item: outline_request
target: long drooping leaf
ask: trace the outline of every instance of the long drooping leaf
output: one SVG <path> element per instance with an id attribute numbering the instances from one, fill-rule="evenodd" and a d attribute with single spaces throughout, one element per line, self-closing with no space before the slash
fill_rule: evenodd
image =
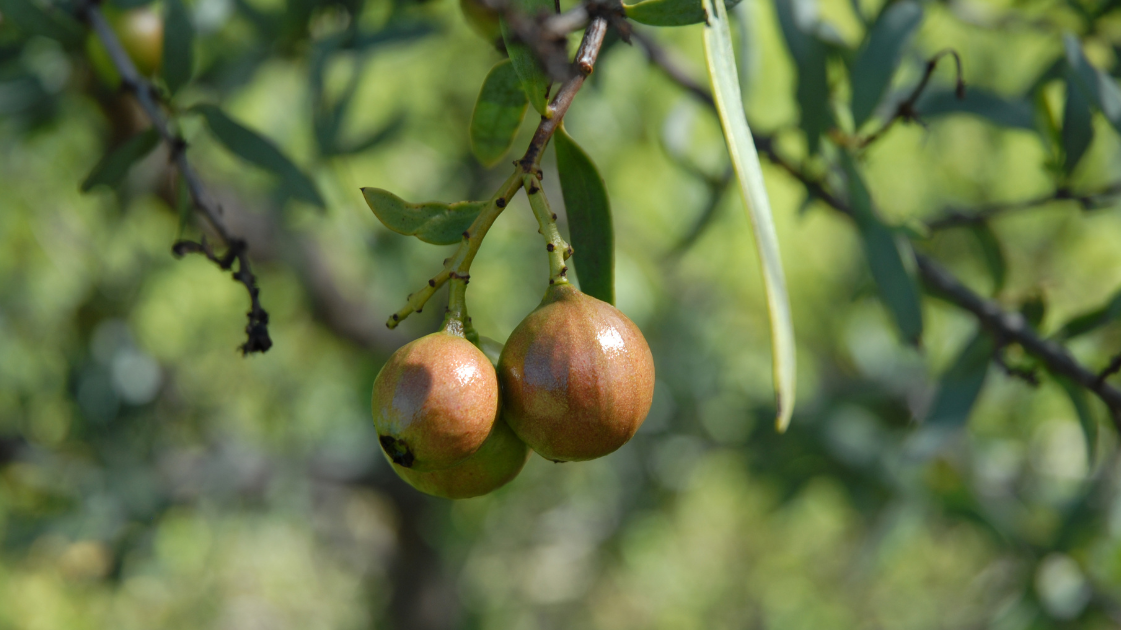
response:
<path id="1" fill-rule="evenodd" d="M 1070 73 L 1068 80 L 1068 90 L 1071 83 L 1077 84 L 1082 90 L 1084 97 L 1101 111 L 1105 117 L 1117 131 L 1121 133 L 1121 89 L 1114 78 L 1093 66 L 1086 57 L 1078 40 L 1073 34 L 1066 34 L 1064 38 L 1064 50 Z"/>
<path id="2" fill-rule="evenodd" d="M 799 19 L 799 3 L 794 0 L 779 0 L 775 5 L 783 35 L 797 68 L 796 98 L 800 109 L 799 125 L 805 134 L 810 153 L 818 153 L 821 135 L 829 128 L 832 119 L 829 104 L 829 90 L 826 67 L 828 48 L 811 27 Z"/>
<path id="3" fill-rule="evenodd" d="M 425 242 L 439 245 L 452 244 L 461 240 L 464 233 L 485 206 L 487 202 L 459 202 L 450 204 L 438 202 L 410 203 L 385 190 L 377 188 L 361 188 L 363 196 L 376 217 L 389 229 L 404 235 L 413 235 Z"/>
<path id="4" fill-rule="evenodd" d="M 968 342 L 950 367 L 943 373 L 932 405 L 918 432 L 909 440 L 907 451 L 910 456 L 919 459 L 925 459 L 937 453 L 943 445 L 966 425 L 973 407 L 983 388 L 994 349 L 993 339 L 982 331 Z"/>
<path id="5" fill-rule="evenodd" d="M 984 89 L 971 86 L 965 93 L 964 98 L 959 98 L 953 89 L 937 89 L 925 91 L 914 107 L 921 117 L 928 119 L 959 114 L 971 114 L 987 120 L 996 125 L 1008 128 L 1030 130 L 1035 130 L 1034 113 L 1031 103 L 1021 98 L 1016 99 L 1003 97 Z"/>
<path id="6" fill-rule="evenodd" d="M 1066 323 L 1055 336 L 1061 339 L 1070 339 L 1088 333 L 1114 321 L 1121 320 L 1121 291 L 1111 297 L 1109 301 L 1100 307 L 1075 317 Z"/>
<path id="7" fill-rule="evenodd" d="M 488 74 L 479 93 L 472 115 L 469 132 L 472 150 L 481 163 L 488 167 L 496 165 L 508 151 L 523 120 L 527 109 L 527 98 L 520 86 L 519 79 L 511 61 L 505 60 L 495 65 Z"/>
<path id="8" fill-rule="evenodd" d="M 290 160 L 269 140 L 243 126 L 232 119 L 214 105 L 204 104 L 191 108 L 203 116 L 213 134 L 230 152 L 255 165 L 279 176 L 284 186 L 294 197 L 320 207 L 325 205 L 313 181 Z"/>
<path id="9" fill-rule="evenodd" d="M 777 414 L 776 427 L 783 432 L 789 424 L 795 400 L 795 346 L 793 325 L 777 236 L 760 164 L 751 133 L 744 112 L 726 8 L 721 1 L 703 0 L 709 19 L 703 30 L 706 58 L 713 86 L 713 93 L 729 151 L 753 228 L 762 270 L 767 299 L 771 329 Z"/>
<path id="10" fill-rule="evenodd" d="M 999 240 L 989 224 L 984 222 L 973 225 L 970 231 L 981 250 L 983 260 L 990 274 L 993 284 L 993 293 L 999 293 L 1004 287 L 1007 276 L 1007 265 L 1002 247 Z"/>
<path id="11" fill-rule="evenodd" d="M 1091 144 L 1094 133 L 1092 122 L 1091 97 L 1073 76 L 1068 76 L 1061 134 L 1061 143 L 1064 155 L 1064 168 L 1067 173 L 1071 173 L 1080 161 Z"/>
<path id="12" fill-rule="evenodd" d="M 856 58 L 851 71 L 852 99 L 852 114 L 857 129 L 870 117 L 886 91 L 899 64 L 905 47 L 923 19 L 922 7 L 911 0 L 902 0 L 887 6 L 881 13 L 869 32 L 865 43 Z"/>
<path id="13" fill-rule="evenodd" d="M 107 154 L 99 161 L 81 184 L 81 191 L 86 192 L 99 185 L 105 185 L 115 188 L 122 182 L 133 164 L 145 157 L 159 144 L 159 136 L 154 128 L 150 128 L 135 135 Z"/>
<path id="14" fill-rule="evenodd" d="M 576 144 L 562 127 L 556 132 L 554 139 L 559 177 L 567 215 L 572 246 L 576 253 L 569 263 L 576 271 L 581 290 L 585 293 L 614 305 L 614 234 L 609 200 L 604 182 L 596 167 L 587 154 Z"/>
<path id="15" fill-rule="evenodd" d="M 921 338 L 923 326 L 920 294 L 915 280 L 903 258 L 914 256 L 909 242 L 899 236 L 881 221 L 874 211 L 870 195 L 852 157 L 846 152 L 841 152 L 841 158 L 848 181 L 851 205 L 872 275 L 875 280 L 880 298 L 891 314 L 904 339 L 913 345 L 917 345 Z"/>
<path id="16" fill-rule="evenodd" d="M 1065 377 L 1052 374 L 1053 378 L 1062 388 L 1070 399 L 1082 429 L 1087 452 L 1087 460 L 1088 466 L 1093 467 L 1095 462 L 1095 455 L 1097 450 L 1098 430 L 1098 425 L 1093 413 L 1086 390 Z"/>
<path id="17" fill-rule="evenodd" d="M 628 19 L 641 23 L 654 26 L 682 26 L 707 22 L 707 16 L 701 0 L 647 0 L 634 4 L 624 4 L 624 10 Z M 730 9 L 737 5 L 742 0 L 725 0 L 726 9 Z"/>
<path id="18" fill-rule="evenodd" d="M 510 59 L 530 103 L 539 114 L 545 115 L 547 108 L 547 95 L 550 85 L 548 77 L 532 51 L 515 37 L 506 20 L 502 19 L 500 23 L 503 39 Z M 552 12 L 554 7 L 553 0 L 514 0 L 514 7 L 531 16 L 540 12 Z"/>
<path id="19" fill-rule="evenodd" d="M 182 0 L 167 0 L 164 27 L 164 41 L 161 68 L 162 75 L 170 93 L 174 94 L 191 79 L 193 67 L 194 26 Z"/>

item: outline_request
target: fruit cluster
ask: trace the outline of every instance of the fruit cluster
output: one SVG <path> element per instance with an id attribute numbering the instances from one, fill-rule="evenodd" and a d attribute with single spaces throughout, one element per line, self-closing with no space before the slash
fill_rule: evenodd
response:
<path id="1" fill-rule="evenodd" d="M 651 351 L 637 326 L 610 304 L 588 296 L 566 281 L 550 285 L 540 305 L 514 329 L 495 364 L 467 338 L 452 317 L 443 330 L 415 340 L 396 351 L 375 378 L 372 399 L 374 421 L 384 455 L 403 480 L 425 493 L 453 499 L 473 497 L 491 492 L 514 478 L 522 470 L 531 449 L 550 460 L 560 462 L 589 460 L 614 452 L 633 436 L 649 411 L 653 397 L 654 369 Z"/>

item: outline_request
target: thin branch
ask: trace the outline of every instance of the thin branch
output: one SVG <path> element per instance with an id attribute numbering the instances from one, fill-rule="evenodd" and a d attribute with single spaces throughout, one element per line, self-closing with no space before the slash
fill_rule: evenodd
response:
<path id="1" fill-rule="evenodd" d="M 605 37 L 608 24 L 608 18 L 596 15 L 591 21 L 585 31 L 583 38 L 572 65 L 574 71 L 557 92 L 549 106 L 551 116 L 543 117 L 523 157 L 517 162 L 523 171 L 529 173 L 537 170 L 545 147 L 560 124 L 575 96 L 582 86 L 585 80 L 592 72 Z"/>
<path id="2" fill-rule="evenodd" d="M 911 122 L 918 120 L 918 114 L 915 108 L 918 101 L 925 90 L 940 60 L 946 56 L 952 56 L 956 65 L 956 71 L 955 94 L 958 99 L 965 99 L 965 84 L 963 79 L 962 64 L 960 57 L 957 52 L 952 49 L 944 49 L 931 57 L 927 62 L 923 76 L 908 98 L 897 105 L 895 113 L 883 125 L 880 129 L 863 139 L 859 144 L 861 148 L 869 146 L 889 131 L 897 121 Z"/>
<path id="3" fill-rule="evenodd" d="M 915 252 L 918 270 L 923 281 L 932 292 L 972 314 L 1002 343 L 1011 342 L 1017 343 L 1029 354 L 1043 362 L 1051 372 L 1067 377 L 1096 394 L 1109 408 L 1116 426 L 1121 430 L 1121 390 L 1108 385 L 1102 375 L 1094 372 L 1079 364 L 1062 345 L 1044 339 L 1037 334 L 1019 313 L 1006 313 L 998 303 L 980 296 L 964 285 L 938 263 L 926 255 Z M 807 174 L 776 150 L 773 136 L 756 135 L 754 139 L 758 150 L 804 185 L 810 193 L 835 210 L 851 217 L 853 213 L 848 203 L 830 191 L 823 182 Z M 669 77 L 704 103 L 712 104 L 711 95 L 681 72 L 670 60 L 668 55 L 656 42 L 636 32 L 636 39 L 646 48 L 649 59 Z M 1114 361 L 1121 362 L 1121 356 Z"/>
<path id="4" fill-rule="evenodd" d="M 1097 376 L 1097 382 L 1104 385 L 1107 378 L 1114 374 L 1121 372 L 1121 353 L 1116 354 L 1110 362 Z"/>
<path id="5" fill-rule="evenodd" d="M 96 4 L 87 2 L 80 7 L 79 12 L 105 47 L 114 66 L 121 78 L 121 88 L 133 95 L 161 138 L 168 146 L 173 160 L 188 190 L 194 206 L 203 216 L 227 247 L 226 253 L 220 257 L 215 255 L 205 239 L 200 242 L 179 241 L 173 245 L 173 252 L 178 256 L 188 253 L 201 253 L 228 272 L 237 261 L 237 270 L 232 273 L 234 279 L 245 286 L 251 300 L 246 329 L 247 340 L 240 348 L 243 355 L 266 351 L 273 345 L 268 332 L 268 315 L 261 305 L 255 276 L 252 272 L 245 242 L 229 232 L 221 217 L 221 210 L 207 194 L 198 175 L 186 157 L 186 142 L 172 129 L 158 102 L 158 94 L 155 87 L 141 76 L 111 27 Z"/>
<path id="6" fill-rule="evenodd" d="M 1016 202 L 996 203 L 969 210 L 952 209 L 945 212 L 942 217 L 927 222 L 928 229 L 937 230 L 983 223 L 996 216 L 1016 211 L 1037 208 L 1054 202 L 1067 201 L 1075 202 L 1084 210 L 1090 210 L 1102 207 L 1111 199 L 1121 195 L 1121 181 L 1109 185 L 1096 192 L 1077 194 L 1066 188 L 1060 188 L 1051 193 Z"/>

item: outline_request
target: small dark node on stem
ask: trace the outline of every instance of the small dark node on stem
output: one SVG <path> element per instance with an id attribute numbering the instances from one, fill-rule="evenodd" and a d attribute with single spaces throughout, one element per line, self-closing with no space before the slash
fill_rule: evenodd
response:
<path id="1" fill-rule="evenodd" d="M 537 169 L 536 173 L 535 171 L 535 176 L 538 181 L 543 181 L 543 170 L 539 169 Z"/>
<path id="2" fill-rule="evenodd" d="M 423 312 L 423 307 L 419 308 L 416 311 L 418 314 Z"/>
<path id="3" fill-rule="evenodd" d="M 554 252 L 555 248 L 554 244 L 550 243 L 549 242 L 546 246 L 546 250 L 549 252 Z"/>
<path id="4" fill-rule="evenodd" d="M 539 191 L 540 193 L 540 188 L 534 185 L 531 185 L 531 186 L 528 191 L 527 191 L 529 195 L 533 195 L 538 193 Z"/>
<path id="5" fill-rule="evenodd" d="M 552 213 L 551 216 L 552 220 L 555 221 L 557 220 L 557 215 L 556 213 Z"/>
<path id="6" fill-rule="evenodd" d="M 554 279 L 550 279 L 549 282 L 550 285 L 552 285 L 556 282 L 555 281 Z"/>
<path id="7" fill-rule="evenodd" d="M 393 321 L 399 321 L 399 315 L 395 313 L 391 316 L 391 317 Z"/>
<path id="8" fill-rule="evenodd" d="M 173 140 L 170 146 L 169 160 L 174 161 L 178 155 L 184 152 L 188 147 L 188 143 L 180 136 L 176 136 Z"/>
<path id="9" fill-rule="evenodd" d="M 445 265 L 449 262 L 450 258 L 444 258 L 442 264 Z"/>
<path id="10" fill-rule="evenodd" d="M 560 271 L 560 275 L 565 276 L 568 270 L 566 266 L 564 267 L 562 267 Z"/>
<path id="11" fill-rule="evenodd" d="M 570 257 L 574 254 L 574 248 L 570 245 L 567 249 L 567 256 Z"/>
<path id="12" fill-rule="evenodd" d="M 499 197 L 496 201 L 496 206 L 499 208 L 505 208 L 507 203 L 504 197 Z"/>
<path id="13" fill-rule="evenodd" d="M 470 237 L 470 232 L 465 230 L 462 234 L 462 235 L 464 239 L 469 239 Z"/>
<path id="14" fill-rule="evenodd" d="M 434 279 L 430 279 L 427 284 L 431 287 L 435 287 L 436 286 L 436 282 Z"/>

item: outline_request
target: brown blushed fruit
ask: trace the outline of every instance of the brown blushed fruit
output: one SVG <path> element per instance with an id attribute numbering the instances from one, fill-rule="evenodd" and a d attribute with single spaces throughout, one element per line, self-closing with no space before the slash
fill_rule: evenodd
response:
<path id="1" fill-rule="evenodd" d="M 499 407 L 499 393 L 495 370 L 485 355 L 465 338 L 444 332 L 437 332 L 415 340 L 397 350 L 382 368 L 374 382 L 372 400 L 374 422 L 382 448 L 391 461 L 402 467 L 420 471 L 432 471 L 446 469 L 461 463 L 481 448 L 495 423 Z"/>
<path id="2" fill-rule="evenodd" d="M 402 479 L 418 490 L 434 496 L 452 499 L 463 499 L 484 495 L 508 483 L 521 471 L 529 455 L 529 448 L 518 438 L 501 418 L 495 422 L 492 432 L 480 449 L 461 463 L 450 468 L 429 472 L 416 471 L 391 463 L 394 470 Z"/>
<path id="3" fill-rule="evenodd" d="M 646 417 L 653 399 L 654 367 L 651 352 L 639 329 L 615 307 L 586 295 L 568 283 L 549 287 L 541 304 L 520 323 L 507 340 L 497 368 L 503 391 L 504 417 L 519 438 L 544 457 L 556 461 L 580 461 L 600 457 L 618 449 L 632 437 Z"/>

